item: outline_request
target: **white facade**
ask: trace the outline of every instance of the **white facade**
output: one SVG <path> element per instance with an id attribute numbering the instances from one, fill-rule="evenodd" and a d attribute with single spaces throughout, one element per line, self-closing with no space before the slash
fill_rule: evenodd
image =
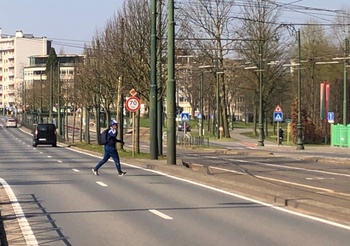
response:
<path id="1" fill-rule="evenodd" d="M 24 67 L 23 74 L 23 84 L 20 85 L 20 90 L 22 90 L 23 96 L 21 99 L 22 101 L 23 99 L 22 110 L 39 111 L 43 109 L 48 107 L 48 102 L 45 103 L 45 92 L 44 88 L 48 83 L 46 73 L 46 64 L 48 59 L 48 55 L 35 55 L 29 57 L 29 66 Z M 60 67 L 60 88 L 62 95 L 62 97 L 66 102 L 73 97 L 74 77 L 76 74 L 76 68 L 77 64 L 83 62 L 84 56 L 80 55 L 72 54 L 58 54 L 57 57 Z M 28 95 L 28 93 L 36 94 L 34 95 Z M 55 107 L 53 110 L 55 111 Z"/>
<path id="2" fill-rule="evenodd" d="M 31 35 L 25 34 L 21 31 L 17 31 L 14 36 L 5 36 L 2 34 L 0 28 L 0 108 L 4 108 L 20 107 L 21 103 L 21 98 L 19 94 L 21 91 L 20 85 L 21 87 L 23 80 L 24 67 L 28 66 L 29 62 L 28 57 L 34 55 L 46 55 L 51 47 L 51 41 L 46 40 L 46 37 L 38 38 Z"/>

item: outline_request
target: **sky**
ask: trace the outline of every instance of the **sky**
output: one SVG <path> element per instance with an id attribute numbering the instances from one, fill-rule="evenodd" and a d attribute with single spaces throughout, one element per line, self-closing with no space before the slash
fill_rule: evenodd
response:
<path id="1" fill-rule="evenodd" d="M 9 35 L 14 35 L 17 30 L 21 30 L 27 34 L 32 34 L 37 37 L 45 36 L 52 41 L 57 53 L 62 49 L 66 53 L 70 53 L 81 54 L 83 45 L 85 43 L 89 44 L 96 30 L 101 30 L 109 19 L 120 10 L 123 4 L 124 0 L 103 0 L 99 1 L 93 0 L 61 0 L 57 1 L 49 0 L 0 0 L 1 5 L 0 12 L 0 27 L 2 30 L 2 34 Z M 350 0 L 274 0 L 278 3 L 293 3 L 299 5 L 323 9 L 350 9 Z M 305 13 L 297 14 L 294 10 L 284 13 L 284 20 L 292 22 L 304 22 L 311 17 Z M 326 13 L 316 11 L 317 17 L 321 21 L 325 21 L 330 18 Z M 314 16 L 315 11 L 311 11 Z M 235 0 L 238 2 L 243 0 Z"/>

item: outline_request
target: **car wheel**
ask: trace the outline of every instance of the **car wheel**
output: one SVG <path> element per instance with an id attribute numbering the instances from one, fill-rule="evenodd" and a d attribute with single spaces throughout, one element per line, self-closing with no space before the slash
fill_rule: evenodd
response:
<path id="1" fill-rule="evenodd" d="M 53 143 L 55 144 L 52 144 L 52 147 L 57 147 L 57 143 Z"/>
<path id="2" fill-rule="evenodd" d="M 33 147 L 37 147 L 37 143 L 33 143 Z"/>

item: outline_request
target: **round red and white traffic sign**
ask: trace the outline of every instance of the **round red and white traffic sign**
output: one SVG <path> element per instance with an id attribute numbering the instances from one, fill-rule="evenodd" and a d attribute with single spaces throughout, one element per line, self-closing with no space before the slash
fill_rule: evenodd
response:
<path id="1" fill-rule="evenodd" d="M 126 101 L 126 109 L 131 112 L 135 112 L 139 110 L 141 105 L 140 99 L 136 97 L 129 97 Z"/>

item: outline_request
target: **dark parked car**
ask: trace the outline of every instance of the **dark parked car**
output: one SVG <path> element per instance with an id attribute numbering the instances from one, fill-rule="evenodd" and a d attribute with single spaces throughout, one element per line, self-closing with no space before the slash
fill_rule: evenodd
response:
<path id="1" fill-rule="evenodd" d="M 180 123 L 178 127 L 178 131 L 184 131 L 184 123 Z M 186 132 L 192 131 L 191 130 L 191 128 L 189 124 L 187 122 L 186 125 Z"/>
<path id="2" fill-rule="evenodd" d="M 40 123 L 35 126 L 35 128 L 33 132 L 33 146 L 35 147 L 39 144 L 52 145 L 52 147 L 56 147 L 57 145 L 57 133 L 56 126 L 53 124 Z"/>

